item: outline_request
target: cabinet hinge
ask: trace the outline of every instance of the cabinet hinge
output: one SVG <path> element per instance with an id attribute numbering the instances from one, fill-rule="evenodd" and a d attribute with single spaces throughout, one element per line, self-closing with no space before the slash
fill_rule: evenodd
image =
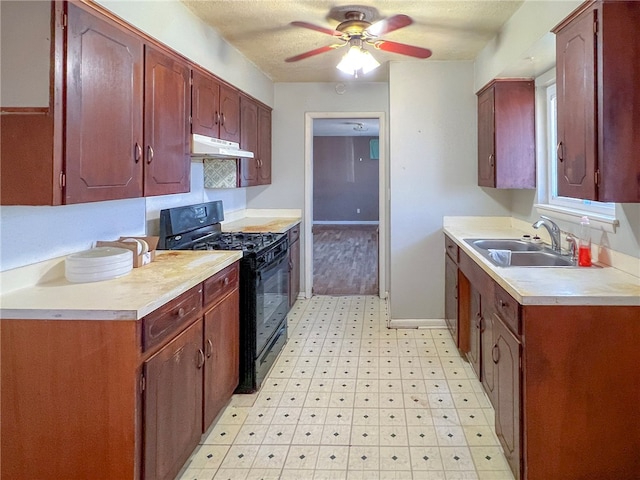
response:
<path id="1" fill-rule="evenodd" d="M 593 25 L 593 33 L 596 34 L 598 33 L 599 26 L 598 25 L 598 21 L 599 20 L 595 19 Z"/>
<path id="2" fill-rule="evenodd" d="M 189 124 L 192 125 L 192 117 L 190 114 L 189 119 Z"/>
<path id="3" fill-rule="evenodd" d="M 67 13 L 65 13 L 62 15 L 61 22 L 61 26 L 64 30 L 67 26 L 68 17 Z"/>
<path id="4" fill-rule="evenodd" d="M 144 376 L 145 375 L 141 375 L 140 382 L 140 391 L 143 392 L 145 391 L 146 384 L 146 380 Z"/>
<path id="5" fill-rule="evenodd" d="M 66 185 L 66 176 L 64 172 L 60 172 L 59 179 L 59 184 L 60 188 L 64 188 Z"/>
<path id="6" fill-rule="evenodd" d="M 594 182 L 597 187 L 599 184 L 600 173 L 599 169 L 596 169 L 595 173 L 594 171 Z"/>

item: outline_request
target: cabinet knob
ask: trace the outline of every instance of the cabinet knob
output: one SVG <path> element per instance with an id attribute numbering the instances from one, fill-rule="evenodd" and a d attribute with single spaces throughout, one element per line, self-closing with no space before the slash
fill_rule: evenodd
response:
<path id="1" fill-rule="evenodd" d="M 214 124 L 217 125 L 220 123 L 220 115 L 218 111 L 215 112 L 214 120 Z"/>
<path id="2" fill-rule="evenodd" d="M 494 363 L 495 364 L 497 364 L 499 362 L 500 356 L 499 348 L 497 344 L 494 344 L 493 348 L 492 349 L 492 359 Z"/>
<path id="3" fill-rule="evenodd" d="M 491 167 L 494 167 L 494 154 L 490 154 L 489 157 L 489 162 Z"/>
<path id="4" fill-rule="evenodd" d="M 223 284 L 224 286 L 228 286 L 230 281 L 228 277 L 225 277 L 223 281 Z"/>
<path id="5" fill-rule="evenodd" d="M 220 117 L 221 118 L 220 125 L 223 126 L 224 126 L 225 122 L 225 116 L 223 112 Z"/>
<path id="6" fill-rule="evenodd" d="M 182 307 L 180 307 L 177 312 L 177 316 L 180 318 L 184 317 L 185 313 L 185 309 Z"/>
<path id="7" fill-rule="evenodd" d="M 206 357 L 209 358 L 211 357 L 213 349 L 213 347 L 212 343 L 210 339 L 207 339 L 206 344 Z"/>
<path id="8" fill-rule="evenodd" d="M 154 155 L 154 151 L 151 145 L 148 145 L 147 150 L 147 164 L 149 164 L 152 162 Z"/>

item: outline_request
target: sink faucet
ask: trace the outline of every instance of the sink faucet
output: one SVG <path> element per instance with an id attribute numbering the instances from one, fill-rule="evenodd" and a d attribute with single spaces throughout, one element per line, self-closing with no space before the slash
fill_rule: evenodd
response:
<path id="1" fill-rule="evenodd" d="M 561 253 L 561 248 L 560 229 L 557 224 L 553 222 L 550 218 L 541 215 L 539 220 L 532 224 L 533 228 L 537 229 L 541 226 L 545 227 L 549 234 L 551 238 L 551 246 L 554 251 Z"/>

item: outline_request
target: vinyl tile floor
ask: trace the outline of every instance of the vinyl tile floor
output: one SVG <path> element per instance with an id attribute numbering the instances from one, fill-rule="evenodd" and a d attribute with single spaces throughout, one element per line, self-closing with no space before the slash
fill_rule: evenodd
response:
<path id="1" fill-rule="evenodd" d="M 186 464 L 180 480 L 409 480 L 514 480 L 494 431 L 494 412 L 470 366 L 461 359 L 447 329 L 387 329 L 388 303 L 374 296 L 315 296 L 310 299 L 297 301 L 289 315 L 289 339 L 257 395 L 235 395 Z"/>

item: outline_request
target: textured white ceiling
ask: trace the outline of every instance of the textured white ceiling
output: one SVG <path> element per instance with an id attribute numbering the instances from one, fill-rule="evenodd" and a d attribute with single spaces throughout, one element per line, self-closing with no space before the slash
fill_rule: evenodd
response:
<path id="1" fill-rule="evenodd" d="M 222 36 L 275 82 L 329 82 L 349 80 L 349 76 L 334 68 L 346 50 L 341 48 L 293 63 L 285 63 L 285 58 L 335 43 L 335 39 L 323 33 L 289 25 L 293 21 L 304 21 L 334 30 L 339 22 L 330 17 L 331 10 L 349 5 L 361 5 L 377 10 L 380 18 L 371 18 L 372 22 L 398 14 L 404 14 L 413 18 L 413 24 L 385 35 L 381 39 L 432 49 L 433 54 L 429 59 L 419 60 L 407 56 L 375 50 L 372 55 L 383 65 L 366 76 L 367 81 L 386 81 L 388 77 L 388 61 L 472 60 L 490 39 L 494 37 L 504 23 L 522 4 L 523 0 L 429 0 L 415 1 L 393 0 L 361 0 L 356 2 L 312 0 L 182 0 L 195 14 L 218 31 Z"/>

